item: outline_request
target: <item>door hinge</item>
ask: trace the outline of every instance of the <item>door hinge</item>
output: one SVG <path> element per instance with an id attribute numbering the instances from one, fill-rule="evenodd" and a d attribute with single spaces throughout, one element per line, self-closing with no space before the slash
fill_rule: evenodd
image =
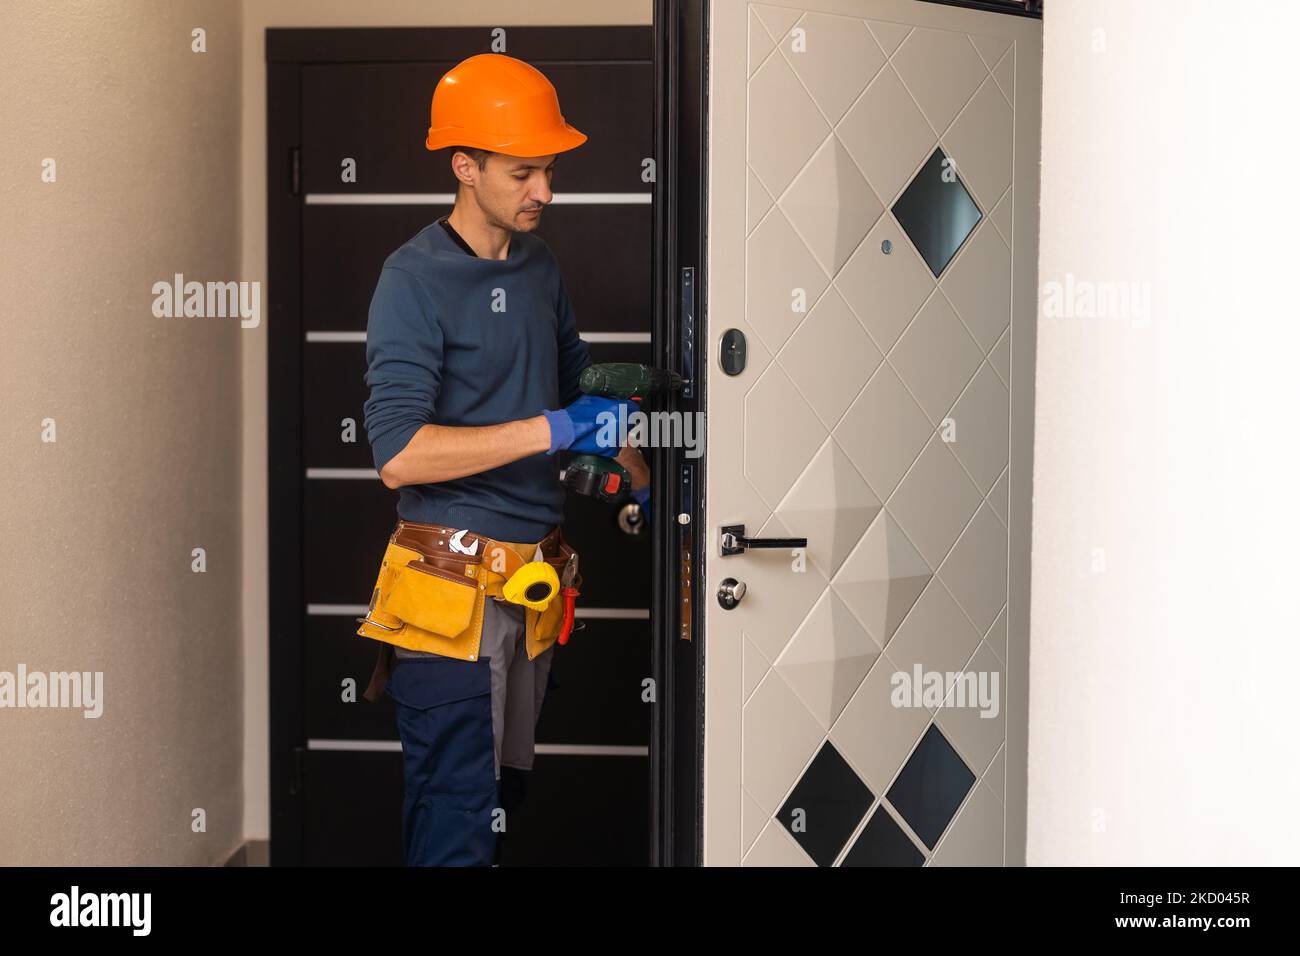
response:
<path id="1" fill-rule="evenodd" d="M 289 181 L 291 194 L 297 196 L 301 194 L 301 151 L 299 147 L 290 147 L 289 164 Z"/>

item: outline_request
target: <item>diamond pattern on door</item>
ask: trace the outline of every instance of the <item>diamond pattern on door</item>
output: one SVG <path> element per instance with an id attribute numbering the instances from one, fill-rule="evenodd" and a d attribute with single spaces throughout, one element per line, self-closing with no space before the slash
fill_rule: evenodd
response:
<path id="1" fill-rule="evenodd" d="M 755 11 L 751 8 L 748 15 L 748 72 L 750 76 L 773 49 L 775 44 L 770 35 L 760 21 Z"/>
<path id="2" fill-rule="evenodd" d="M 786 7 L 782 7 L 765 4 L 751 4 L 751 10 L 759 19 L 775 43 L 783 40 L 800 16 L 801 10 Z"/>
<path id="3" fill-rule="evenodd" d="M 970 336 L 942 294 L 935 292 L 916 316 L 890 353 L 890 362 L 934 425 L 938 426 L 947 417 L 952 406 L 981 365 L 984 353 Z"/>
<path id="4" fill-rule="evenodd" d="M 935 277 L 941 274 L 981 219 L 981 212 L 966 190 L 961 174 L 941 149 L 936 149 L 892 207 L 892 211 Z"/>
<path id="5" fill-rule="evenodd" d="M 831 135 L 799 174 L 778 202 L 801 237 L 829 275 L 834 275 L 857 246 L 868 229 L 882 211 L 882 206 L 846 149 L 836 136 Z"/>
<path id="6" fill-rule="evenodd" d="M 773 55 L 766 59 L 750 80 L 749 115 L 749 163 L 772 195 L 779 197 L 794 176 L 812 155 L 830 130 L 822 114 L 783 56 Z"/>
<path id="7" fill-rule="evenodd" d="M 780 208 L 768 212 L 746 241 L 746 317 L 769 351 L 775 352 L 781 348 L 809 309 L 813 307 L 828 284 L 826 273 L 791 226 Z"/>
<path id="8" fill-rule="evenodd" d="M 747 867 L 812 867 L 816 865 L 789 836 L 778 823 L 765 816 L 764 820 L 766 824 L 754 844 L 744 856 L 743 865 Z"/>
<path id="9" fill-rule="evenodd" d="M 899 670 L 886 651 L 878 659 L 831 729 L 829 738 L 874 792 L 883 794 L 930 721 L 932 714 L 926 706 L 896 706 L 892 698 L 895 692 L 894 676 Z"/>
<path id="10" fill-rule="evenodd" d="M 987 494 L 1007 466 L 1009 458 L 1009 391 L 990 364 L 983 362 L 950 411 L 953 428 L 952 450 L 983 494 Z"/>
<path id="11" fill-rule="evenodd" d="M 771 820 L 771 815 L 759 807 L 750 795 L 741 788 L 741 807 L 742 851 L 747 853 Z"/>
<path id="12" fill-rule="evenodd" d="M 988 74 L 988 70 L 968 37 L 956 32 L 916 27 L 890 59 L 937 134 L 942 136 L 958 113 Z"/>
<path id="13" fill-rule="evenodd" d="M 907 25 L 880 21 L 868 21 L 869 28 L 883 52 L 891 57 L 911 31 L 911 27 Z"/>
<path id="14" fill-rule="evenodd" d="M 829 729 L 880 654 L 880 649 L 833 590 L 827 589 L 775 664 L 777 670 L 825 729 Z"/>
<path id="15" fill-rule="evenodd" d="M 909 826 L 929 848 L 933 849 L 975 781 L 975 777 L 938 729 L 932 724 L 888 792 L 888 799 Z"/>
<path id="16" fill-rule="evenodd" d="M 922 866 L 926 859 L 882 805 L 875 812 L 843 861 L 841 866 Z"/>
<path id="17" fill-rule="evenodd" d="M 987 786 L 1000 801 L 1005 801 L 1005 760 L 1006 750 L 1005 745 L 999 752 L 985 773 L 981 784 Z"/>
<path id="18" fill-rule="evenodd" d="M 885 58 L 863 20 L 856 18 L 808 12 L 787 33 L 779 48 L 830 123 L 837 123 L 849 106 L 885 62 Z"/>
<path id="19" fill-rule="evenodd" d="M 882 216 L 834 279 L 834 284 L 880 349 L 888 350 L 935 287 L 935 283 L 925 264 L 912 249 L 902 230 L 891 215 Z M 889 243 L 890 253 L 884 251 L 884 243 Z M 770 285 L 779 280 L 770 279 Z"/>
<path id="20" fill-rule="evenodd" d="M 1004 525 L 1008 525 L 1009 507 L 1009 496 L 1008 471 L 1005 469 L 986 499 Z"/>
<path id="21" fill-rule="evenodd" d="M 800 385 L 802 393 L 827 427 L 834 427 L 862 389 L 863 377 L 872 375 L 883 360 L 882 354 L 834 287 L 827 290 L 787 342 L 780 354 L 781 364 Z"/>
<path id="22" fill-rule="evenodd" d="M 969 37 L 986 66 L 990 69 L 1001 59 L 1012 43 L 1008 38 L 976 34 L 971 34 Z"/>
<path id="23" fill-rule="evenodd" d="M 742 670 L 743 694 L 746 699 L 750 697 L 770 667 L 769 663 L 755 646 L 751 640 L 746 636 L 743 641 Z"/>
<path id="24" fill-rule="evenodd" d="M 891 495 L 932 434 L 932 426 L 892 366 L 885 362 L 854 401 L 833 432 L 836 439 L 882 501 Z"/>
<path id="25" fill-rule="evenodd" d="M 746 234 L 751 233 L 773 205 L 773 201 L 752 170 L 747 168 L 747 223 Z"/>
<path id="26" fill-rule="evenodd" d="M 981 496 L 946 444 L 936 433 L 886 505 L 932 569 L 938 567 L 981 501 Z"/>
<path id="27" fill-rule="evenodd" d="M 824 738 L 825 732 L 778 673 L 770 671 L 743 707 L 742 763 L 744 788 L 767 813 L 774 812 L 780 801 Z"/>
<path id="28" fill-rule="evenodd" d="M 874 798 L 872 793 L 828 741 L 801 777 L 776 816 L 781 824 L 819 866 L 830 866 L 864 815 Z"/>
<path id="29" fill-rule="evenodd" d="M 1014 47 L 1007 52 L 993 69 L 992 74 L 1000 89 L 1010 105 L 1014 106 Z"/>
<path id="30" fill-rule="evenodd" d="M 887 646 L 890 658 L 904 673 L 912 674 L 917 667 L 926 672 L 948 673 L 960 671 L 967 663 L 978 644 L 982 633 L 974 628 L 941 580 L 933 579 Z M 937 708 L 942 701 L 935 700 L 932 704 Z"/>
<path id="31" fill-rule="evenodd" d="M 1010 185 L 1012 171 L 1013 117 L 1012 109 L 990 76 L 980 87 L 944 137 L 944 141 L 957 159 L 957 172 L 986 210 L 990 209 Z"/>
<path id="32" fill-rule="evenodd" d="M 837 134 L 884 202 L 893 200 L 934 145 L 934 133 L 892 67 L 886 65 L 848 111 L 836 129 Z M 889 130 L 889 136 L 880 135 L 881 130 Z"/>
<path id="33" fill-rule="evenodd" d="M 938 847 L 931 859 L 931 866 L 977 866 L 984 867 L 1004 865 L 1004 807 L 989 785 L 980 784 Z"/>
<path id="34" fill-rule="evenodd" d="M 980 635 L 988 631 L 1005 602 L 1007 583 L 1006 552 L 1005 544 L 1006 530 L 987 505 L 982 505 L 938 571 L 939 576 Z"/>
<path id="35" fill-rule="evenodd" d="M 787 527 L 800 529 L 800 535 L 808 539 L 807 556 L 828 576 L 833 575 L 880 510 L 882 505 L 835 440 L 825 443 L 777 509 L 777 514 Z"/>
<path id="36" fill-rule="evenodd" d="M 888 513 L 881 513 L 832 580 L 832 586 L 882 649 L 887 645 L 898 627 L 930 580 L 933 573 L 922 557 Z"/>
<path id="37" fill-rule="evenodd" d="M 985 636 L 985 643 L 998 657 L 1000 662 L 1005 664 L 1007 660 L 1007 607 L 1004 606 L 993 626 Z"/>
<path id="38" fill-rule="evenodd" d="M 767 507 L 726 515 L 754 536 L 808 537 L 807 554 L 751 550 L 726 569 L 749 585 L 733 619 L 742 633 L 740 800 L 735 809 L 746 864 L 903 865 L 994 859 L 1003 835 L 984 836 L 1002 799 L 979 779 L 1005 742 L 1005 717 L 983 718 L 969 707 L 897 703 L 895 675 L 913 668 L 991 670 L 1006 660 L 1012 170 L 1014 46 L 1008 39 L 762 4 L 749 4 L 744 182 L 746 201 L 744 316 L 722 321 L 754 330 L 755 363 L 739 378 L 743 453 L 722 464 Z M 796 831 L 790 810 L 811 807 L 822 828 Z M 957 174 L 943 177 L 946 158 Z"/>
<path id="39" fill-rule="evenodd" d="M 1010 251 L 996 231 L 986 225 L 978 229 L 941 281 L 942 289 L 972 335 L 984 350 L 990 350 L 1010 323 Z"/>
<path id="40" fill-rule="evenodd" d="M 1008 190 L 995 206 L 990 217 L 1004 242 L 1010 245 L 1013 240 L 1011 226 L 1012 200 L 1012 189 Z"/>
<path id="41" fill-rule="evenodd" d="M 990 353 L 988 361 L 1004 384 L 1010 384 L 1010 367 L 1011 363 L 1010 346 L 1010 335 L 1009 330 L 1004 332 L 998 343 Z"/>
<path id="42" fill-rule="evenodd" d="M 967 764 L 977 775 L 982 774 L 1002 746 L 1005 739 L 1006 717 L 1005 694 L 1005 669 L 988 645 L 982 642 L 965 668 L 964 686 L 974 690 L 973 696 L 968 689 L 964 699 L 959 699 L 955 692 L 936 713 L 936 723 Z M 987 707 L 980 693 L 987 695 Z"/>
<path id="43" fill-rule="evenodd" d="M 779 503 L 826 437 L 827 432 L 777 360 L 762 375 L 746 397 L 744 419 L 745 441 L 745 475 L 770 505 Z M 772 426 L 777 422 L 781 423 L 780 429 Z"/>

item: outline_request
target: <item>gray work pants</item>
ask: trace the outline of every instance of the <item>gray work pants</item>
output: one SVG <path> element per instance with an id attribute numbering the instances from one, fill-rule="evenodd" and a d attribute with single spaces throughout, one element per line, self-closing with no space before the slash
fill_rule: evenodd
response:
<path id="1" fill-rule="evenodd" d="M 535 728 L 545 696 L 548 676 L 554 653 L 554 645 L 531 661 L 527 655 L 525 629 L 525 607 L 488 596 L 485 602 L 483 627 L 477 663 L 490 667 L 493 734 L 495 746 L 494 764 L 496 777 L 500 779 L 502 766 L 525 770 L 532 770 L 535 753 Z M 396 647 L 394 653 L 398 659 L 437 658 L 443 656 Z"/>

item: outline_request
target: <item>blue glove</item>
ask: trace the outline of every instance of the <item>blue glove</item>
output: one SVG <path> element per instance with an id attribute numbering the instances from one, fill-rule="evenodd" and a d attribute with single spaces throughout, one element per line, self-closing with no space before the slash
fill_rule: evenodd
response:
<path id="1" fill-rule="evenodd" d="M 574 402 L 560 410 L 544 410 L 542 414 L 550 424 L 551 442 L 547 454 L 554 455 L 558 450 L 570 449 L 576 452 L 615 457 L 621 448 L 616 441 L 608 447 L 598 444 L 601 431 L 608 433 L 606 422 L 611 422 L 616 432 L 621 406 L 626 409 L 622 414 L 625 422 L 639 407 L 630 400 L 614 399 L 591 395 L 583 395 Z M 613 415 L 612 420 L 603 418 L 605 414 Z"/>
<path id="2" fill-rule="evenodd" d="M 622 449 L 616 442 L 613 446 L 607 447 L 599 444 L 599 439 L 602 438 L 600 424 L 592 432 L 584 437 L 577 438 L 568 448 L 575 453 L 588 454 L 612 458 L 617 456 Z M 615 430 L 615 439 L 617 435 Z"/>
<path id="3" fill-rule="evenodd" d="M 650 521 L 651 517 L 649 501 L 651 496 L 651 486 L 648 485 L 643 488 L 631 491 L 631 496 L 641 507 L 642 513 L 646 522 Z"/>

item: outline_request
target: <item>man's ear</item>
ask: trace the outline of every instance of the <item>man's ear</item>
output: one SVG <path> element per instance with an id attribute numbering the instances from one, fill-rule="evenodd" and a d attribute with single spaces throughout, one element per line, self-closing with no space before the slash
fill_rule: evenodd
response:
<path id="1" fill-rule="evenodd" d="M 471 186 L 476 186 L 479 172 L 478 164 L 466 153 L 462 151 L 456 150 L 452 152 L 450 163 L 453 174 L 459 182 Z"/>

